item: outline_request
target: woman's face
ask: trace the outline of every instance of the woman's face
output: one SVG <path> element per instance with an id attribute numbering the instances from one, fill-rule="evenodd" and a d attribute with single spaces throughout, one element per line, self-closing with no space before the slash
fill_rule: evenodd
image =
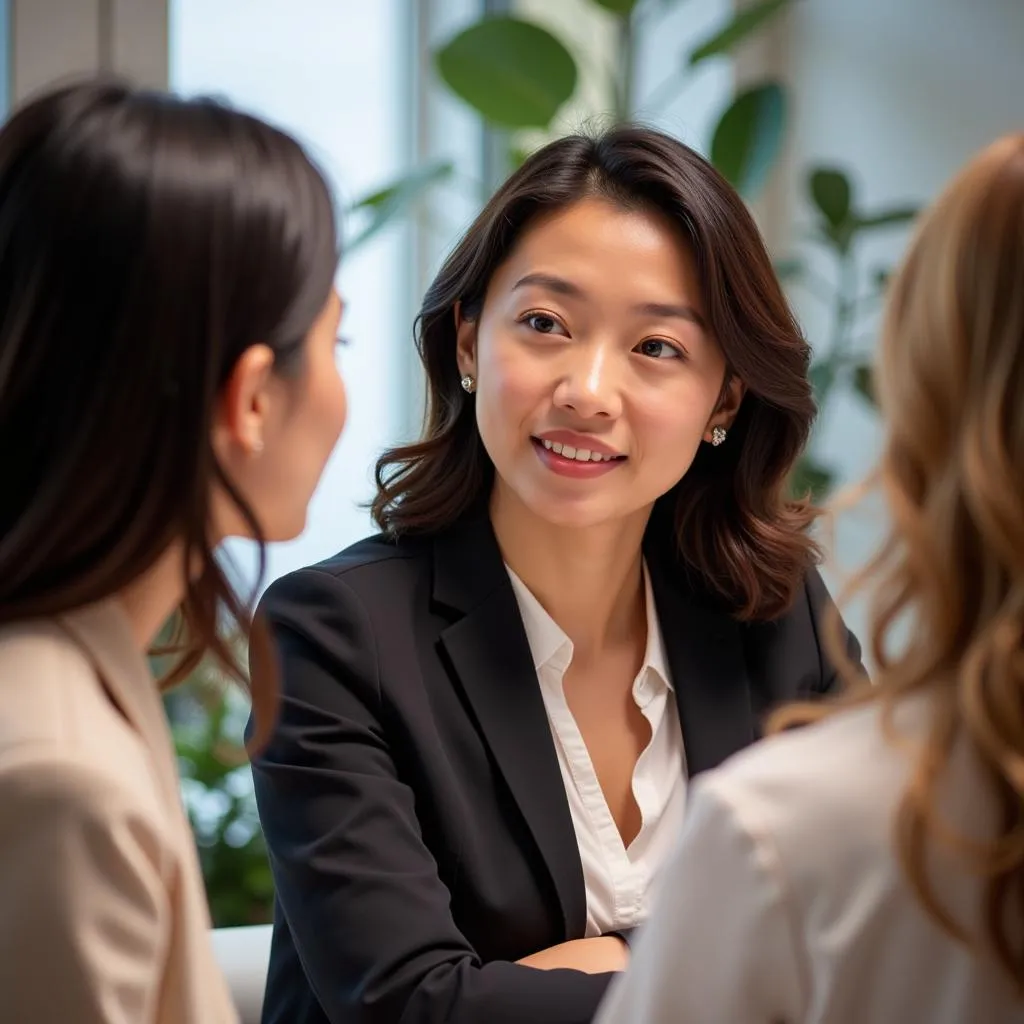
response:
<path id="1" fill-rule="evenodd" d="M 336 360 L 337 340 L 343 306 L 334 290 L 307 336 L 296 368 L 282 375 L 273 366 L 273 355 L 266 346 L 255 345 L 243 355 L 226 389 L 215 445 L 222 465 L 250 505 L 268 541 L 284 541 L 296 537 L 305 527 L 308 505 L 343 428 L 347 412 L 346 393 Z M 249 534 L 248 527 L 222 495 L 218 504 L 223 525 L 221 536 Z"/>
<path id="2" fill-rule="evenodd" d="M 497 473 L 495 500 L 512 497 L 552 524 L 581 527 L 642 515 L 687 473 L 700 443 L 710 441 L 713 426 L 729 427 L 742 397 L 742 386 L 734 379 L 723 393 L 726 365 L 722 351 L 706 329 L 695 262 L 688 245 L 666 220 L 646 212 L 624 210 L 601 199 L 584 199 L 529 226 L 490 282 L 478 321 L 458 323 L 459 372 L 475 377 L 477 426 Z"/>

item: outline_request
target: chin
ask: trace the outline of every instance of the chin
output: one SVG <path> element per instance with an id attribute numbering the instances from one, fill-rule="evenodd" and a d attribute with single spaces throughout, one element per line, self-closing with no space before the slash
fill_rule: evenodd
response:
<path id="1" fill-rule="evenodd" d="M 297 539 L 306 529 L 307 521 L 307 514 L 304 510 L 300 517 L 283 524 L 275 524 L 275 527 L 266 531 L 264 540 L 268 543 L 282 543 Z"/>
<path id="2" fill-rule="evenodd" d="M 572 501 L 561 498 L 544 497 L 527 503 L 532 512 L 540 519 L 553 526 L 577 529 L 584 529 L 603 525 L 622 517 L 606 507 L 600 507 L 596 502 L 585 500 Z"/>

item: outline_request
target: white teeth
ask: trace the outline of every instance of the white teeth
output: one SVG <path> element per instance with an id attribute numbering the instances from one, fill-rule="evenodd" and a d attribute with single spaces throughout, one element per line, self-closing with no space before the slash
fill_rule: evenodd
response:
<path id="1" fill-rule="evenodd" d="M 543 439 L 541 443 L 547 449 L 568 459 L 583 462 L 598 462 L 615 460 L 616 456 L 603 454 L 598 452 L 585 449 L 577 449 L 571 446 Z"/>

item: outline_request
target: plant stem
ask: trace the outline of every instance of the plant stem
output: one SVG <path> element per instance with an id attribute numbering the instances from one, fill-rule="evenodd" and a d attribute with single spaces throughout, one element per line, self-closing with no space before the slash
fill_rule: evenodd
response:
<path id="1" fill-rule="evenodd" d="M 835 317 L 830 353 L 836 359 L 841 358 L 849 340 L 849 332 L 856 310 L 856 289 L 857 279 L 855 262 L 851 251 L 847 251 L 843 256 L 840 268 Z"/>
<path id="2" fill-rule="evenodd" d="M 855 261 L 851 249 L 841 253 L 831 336 L 827 355 L 825 361 L 830 371 L 821 383 L 819 394 L 819 408 L 823 409 L 838 377 L 838 370 L 844 362 L 856 311 L 856 300 L 857 278 Z"/>

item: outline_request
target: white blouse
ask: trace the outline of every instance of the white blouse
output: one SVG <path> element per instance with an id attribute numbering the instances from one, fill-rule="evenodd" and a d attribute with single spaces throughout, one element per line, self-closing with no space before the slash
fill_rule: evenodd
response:
<path id="1" fill-rule="evenodd" d="M 862 708 L 761 742 L 694 781 L 683 834 L 656 887 L 656 909 L 635 944 L 629 969 L 612 985 L 597 1022 L 610 1024 L 1024 1024 L 1024 1005 L 991 955 L 979 955 L 952 938 L 924 911 L 893 851 L 896 805 L 911 775 L 907 752 L 925 732 L 927 704 L 908 701 L 900 710 L 901 746 L 884 739 L 877 708 Z M 943 789 L 941 814 L 956 829 L 978 837 L 989 834 L 997 814 L 984 771 L 962 743 L 951 758 Z M 928 856 L 934 892 L 959 922 L 978 932 L 982 884 L 938 845 Z M 1010 923 L 1018 940 L 1024 929 L 1018 916 Z"/>
<path id="2" fill-rule="evenodd" d="M 566 701 L 562 682 L 573 657 L 573 643 L 514 572 L 508 570 L 523 620 L 550 725 L 580 853 L 586 889 L 587 938 L 639 925 L 650 915 L 651 882 L 675 845 L 684 817 L 686 785 L 682 732 L 646 564 L 643 569 L 647 618 L 647 639 L 644 660 L 632 686 L 633 699 L 651 726 L 651 739 L 635 765 L 631 787 L 643 820 L 640 830 L 627 849 L 612 817 L 584 741 Z"/>

